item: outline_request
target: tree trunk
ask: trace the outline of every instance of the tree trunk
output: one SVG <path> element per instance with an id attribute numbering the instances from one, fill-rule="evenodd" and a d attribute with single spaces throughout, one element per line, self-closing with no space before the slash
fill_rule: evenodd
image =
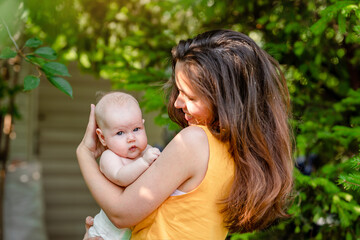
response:
<path id="1" fill-rule="evenodd" d="M 3 219 L 4 217 L 3 213 L 4 197 L 5 178 L 6 174 L 6 167 L 4 163 L 6 162 L 2 160 L 2 161 L 0 173 L 0 210 L 0 240 L 3 240 L 4 238 L 4 223 Z"/>
<path id="2" fill-rule="evenodd" d="M 6 60 L 3 64 L 3 69 L 6 68 L 6 71 L 3 71 L 0 80 L 9 82 L 9 87 L 8 92 L 13 94 L 9 94 L 9 99 L 7 113 L 5 114 L 0 114 L 0 159 L 1 163 L 0 176 L 0 240 L 4 239 L 4 203 L 5 195 L 4 197 L 5 190 L 5 186 L 6 168 L 10 147 L 10 135 L 13 130 L 13 126 L 15 106 L 15 97 L 17 92 L 16 90 L 18 82 L 19 77 L 20 65 L 20 58 L 16 58 L 17 61 L 12 64 L 14 69 L 15 64 L 18 66 L 18 70 L 14 71 L 11 78 L 10 71 L 10 66 Z M 8 119 L 5 124 L 6 116 L 10 116 L 10 122 Z"/>

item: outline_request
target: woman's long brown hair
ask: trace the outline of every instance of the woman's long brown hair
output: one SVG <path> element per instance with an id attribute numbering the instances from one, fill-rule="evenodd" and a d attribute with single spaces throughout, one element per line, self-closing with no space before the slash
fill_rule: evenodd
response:
<path id="1" fill-rule="evenodd" d="M 288 120 L 290 113 L 289 95 L 285 79 L 277 62 L 246 35 L 230 30 L 216 30 L 201 34 L 193 39 L 182 41 L 172 50 L 172 60 L 173 74 L 172 79 L 167 83 L 170 87 L 168 109 L 170 118 L 181 126 L 186 128 L 187 122 L 181 109 L 175 109 L 174 103 L 178 95 L 174 75 L 176 63 L 180 61 L 185 64 L 185 73 L 191 82 L 192 88 L 209 103 L 214 117 L 208 126 L 214 136 L 224 142 L 229 142 L 230 147 L 229 151 L 233 157 L 235 164 L 235 176 L 231 192 L 228 198 L 224 200 L 225 206 L 223 210 L 225 223 L 231 232 L 247 232 L 268 227 L 276 219 L 287 216 L 285 209 L 288 197 L 292 189 L 293 179 L 292 175 L 293 167 L 291 140 Z"/>

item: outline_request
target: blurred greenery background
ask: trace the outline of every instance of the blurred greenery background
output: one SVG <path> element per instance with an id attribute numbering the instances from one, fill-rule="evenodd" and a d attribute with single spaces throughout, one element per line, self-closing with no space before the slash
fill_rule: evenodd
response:
<path id="1" fill-rule="evenodd" d="M 0 15 L 9 27 L 18 45 L 23 46 L 27 39 L 35 37 L 49 44 L 58 54 L 58 61 L 64 64 L 76 60 L 83 71 L 111 81 L 114 89 L 138 90 L 144 92 L 141 104 L 145 111 L 161 110 L 154 122 L 176 129 L 167 116 L 161 86 L 171 75 L 170 50 L 181 39 L 187 39 L 207 30 L 222 28 L 237 30 L 248 35 L 280 62 L 285 73 L 291 95 L 293 115 L 291 122 L 294 133 L 295 150 L 294 157 L 298 164 L 295 174 L 295 187 L 293 203 L 289 209 L 290 219 L 278 223 L 265 231 L 245 234 L 231 234 L 230 239 L 360 239 L 359 161 L 360 120 L 360 1 L 310 0 L 291 0 L 283 1 L 261 0 L 254 1 L 236 0 L 57 0 L 48 1 L 30 0 L 25 1 L 11 0 L 0 3 Z M 6 31 L 4 24 L 0 24 L 0 50 L 9 47 L 16 50 Z M 18 90 L 10 89 L 2 79 L 0 99 L 8 97 Z M 1 105 L 2 116 L 9 110 Z"/>

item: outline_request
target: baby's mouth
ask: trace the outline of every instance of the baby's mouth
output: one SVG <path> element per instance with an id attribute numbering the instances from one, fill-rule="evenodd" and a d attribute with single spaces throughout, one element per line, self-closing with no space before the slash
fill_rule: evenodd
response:
<path id="1" fill-rule="evenodd" d="M 132 152 L 136 151 L 137 147 L 138 146 L 133 145 L 135 146 L 131 146 L 129 149 L 130 152 Z"/>

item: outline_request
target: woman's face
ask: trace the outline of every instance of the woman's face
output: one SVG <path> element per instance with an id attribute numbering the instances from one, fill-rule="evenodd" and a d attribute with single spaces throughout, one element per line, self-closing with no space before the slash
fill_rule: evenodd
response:
<path id="1" fill-rule="evenodd" d="M 175 68 L 175 76 L 176 86 L 179 92 L 179 94 L 174 104 L 175 108 L 182 109 L 185 115 L 185 118 L 189 125 L 207 125 L 212 118 L 212 114 L 210 110 L 210 104 L 202 97 L 193 90 L 191 86 L 191 82 L 185 74 L 184 69 L 186 66 L 181 62 L 177 62 Z"/>

